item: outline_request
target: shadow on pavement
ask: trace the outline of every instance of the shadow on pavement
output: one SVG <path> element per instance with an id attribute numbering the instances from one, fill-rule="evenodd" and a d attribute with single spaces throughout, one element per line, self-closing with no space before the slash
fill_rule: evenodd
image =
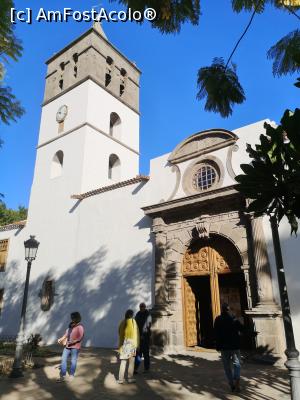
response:
<path id="1" fill-rule="evenodd" d="M 17 380 L 11 380 L 7 378 L 0 378 L 1 400 L 45 400 L 54 399 L 58 400 L 131 399 L 155 400 L 222 399 L 266 400 L 283 399 L 289 399 L 289 384 L 287 370 L 272 366 L 245 363 L 242 368 L 242 391 L 238 394 L 229 393 L 221 363 L 216 354 L 182 354 L 164 355 L 152 358 L 151 372 L 147 374 L 139 373 L 136 377 L 136 383 L 120 385 L 116 383 L 119 365 L 114 351 L 106 349 L 84 349 L 80 356 L 76 378 L 73 382 L 55 383 L 58 373 L 59 357 L 52 357 L 45 360 L 45 366 L 39 369 L 27 371 L 24 378 Z"/>

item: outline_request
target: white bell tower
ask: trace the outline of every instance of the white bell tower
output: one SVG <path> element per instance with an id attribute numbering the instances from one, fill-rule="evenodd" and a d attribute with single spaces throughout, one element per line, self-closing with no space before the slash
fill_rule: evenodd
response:
<path id="1" fill-rule="evenodd" d="M 45 194 L 51 192 L 51 197 L 60 195 L 69 197 L 75 193 L 81 193 L 135 177 L 139 172 L 139 84 L 140 70 L 109 42 L 100 24 L 96 23 L 93 27 L 50 58 L 47 62 L 48 66 L 44 100 L 43 104 L 35 170 L 30 206 L 44 199 Z"/>

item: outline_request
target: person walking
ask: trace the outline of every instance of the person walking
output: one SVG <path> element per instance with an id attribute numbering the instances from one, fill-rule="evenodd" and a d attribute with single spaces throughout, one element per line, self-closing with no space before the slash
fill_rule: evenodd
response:
<path id="1" fill-rule="evenodd" d="M 235 317 L 231 312 L 228 303 L 223 303 L 221 309 L 221 314 L 215 319 L 214 328 L 216 340 L 216 349 L 221 352 L 221 357 L 225 373 L 231 390 L 238 392 L 240 391 L 240 374 L 241 370 L 240 355 L 240 334 L 244 331 L 244 327 Z"/>
<path id="2" fill-rule="evenodd" d="M 137 323 L 139 329 L 140 339 L 140 346 L 137 353 L 135 360 L 135 368 L 134 372 L 137 373 L 139 366 L 141 362 L 141 358 L 144 357 L 144 372 L 147 373 L 150 368 L 150 342 L 151 332 L 152 318 L 150 312 L 148 311 L 145 303 L 141 303 L 139 306 L 140 310 L 137 313 L 135 319 Z"/>
<path id="3" fill-rule="evenodd" d="M 139 335 L 137 323 L 133 317 L 135 313 L 130 309 L 125 312 L 125 318 L 121 322 L 119 326 L 119 351 L 120 361 L 119 376 L 118 383 L 123 385 L 127 362 L 128 360 L 128 383 L 134 383 L 135 379 L 133 378 L 135 358 L 137 349 L 139 345 Z"/>
<path id="4" fill-rule="evenodd" d="M 64 382 L 67 370 L 67 362 L 69 357 L 71 357 L 71 363 L 69 373 L 69 379 L 73 379 L 75 374 L 79 352 L 81 347 L 81 343 L 83 339 L 84 335 L 84 328 L 81 323 L 81 316 L 79 312 L 72 312 L 71 315 L 71 321 L 68 328 L 65 333 L 62 337 L 58 339 L 58 343 L 64 346 L 64 350 L 63 350 L 60 368 L 60 375 L 56 382 Z"/>

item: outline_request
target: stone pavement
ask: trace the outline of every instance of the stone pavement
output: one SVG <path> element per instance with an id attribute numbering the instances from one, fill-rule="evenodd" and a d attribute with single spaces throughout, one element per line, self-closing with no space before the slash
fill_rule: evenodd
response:
<path id="1" fill-rule="evenodd" d="M 59 356 L 51 357 L 42 360 L 44 367 L 27 371 L 25 377 L 14 380 L 2 377 L 0 379 L 0 396 L 1 400 L 109 400 L 119 399 L 130 400 L 181 400 L 210 399 L 235 400 L 239 399 L 250 400 L 285 400 L 290 399 L 289 393 L 288 376 L 285 369 L 277 367 L 258 364 L 244 363 L 242 367 L 243 378 L 241 384 L 242 390 L 240 394 L 231 394 L 228 390 L 218 352 L 198 352 L 190 351 L 182 354 L 164 355 L 152 358 L 152 371 L 148 374 L 137 374 L 137 383 L 119 385 L 115 382 L 118 372 L 118 362 L 114 351 L 106 349 L 83 349 L 79 358 L 77 376 L 72 382 L 56 383 L 56 378 L 58 374 Z"/>

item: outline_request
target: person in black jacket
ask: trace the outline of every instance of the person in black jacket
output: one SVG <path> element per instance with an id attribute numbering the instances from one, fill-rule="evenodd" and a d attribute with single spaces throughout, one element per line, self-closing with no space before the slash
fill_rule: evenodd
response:
<path id="1" fill-rule="evenodd" d="M 137 373 L 139 366 L 141 362 L 141 357 L 144 356 L 144 372 L 148 372 L 150 368 L 150 354 L 149 356 L 150 348 L 150 342 L 151 330 L 152 318 L 150 312 L 148 311 L 145 303 L 141 303 L 139 306 L 140 310 L 136 315 L 135 319 L 137 323 L 139 329 L 140 337 L 140 346 L 137 353 L 135 360 L 135 373 Z"/>
<path id="2" fill-rule="evenodd" d="M 223 363 L 225 374 L 232 391 L 240 391 L 240 372 L 241 368 L 240 361 L 240 335 L 244 329 L 243 325 L 234 316 L 230 311 L 230 306 L 226 303 L 222 304 L 221 315 L 215 319 L 214 328 L 216 340 L 216 350 L 221 352 L 221 358 Z"/>

